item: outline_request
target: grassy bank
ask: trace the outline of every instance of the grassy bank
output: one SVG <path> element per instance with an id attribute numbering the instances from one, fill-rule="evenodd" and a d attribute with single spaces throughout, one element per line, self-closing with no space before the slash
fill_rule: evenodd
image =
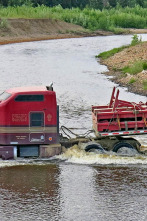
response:
<path id="1" fill-rule="evenodd" d="M 130 63 L 130 64 L 117 69 L 114 64 L 113 70 L 118 71 L 123 71 L 121 72 L 125 74 L 128 73 L 132 75 L 138 74 L 140 72 L 144 70 L 147 70 L 147 62 L 146 60 L 142 60 L 138 59 L 140 60 L 133 60 L 135 61 Z M 105 52 L 103 52 L 96 56 L 98 58 L 100 58 L 104 60 L 109 58 L 115 55 L 115 54 L 120 52 L 127 48 L 130 48 L 131 46 L 135 46 L 142 43 L 141 37 L 139 40 L 139 38 L 136 34 L 134 35 L 133 35 L 131 44 L 126 46 L 122 46 L 118 48 L 115 48 Z"/>
<path id="2" fill-rule="evenodd" d="M 128 46 L 123 46 L 121 47 L 112 49 L 108 51 L 100 53 L 100 54 L 96 56 L 97 58 L 106 59 L 114 55 L 119 52 L 120 52 L 124 49 L 130 47 Z"/>
<path id="3" fill-rule="evenodd" d="M 47 7 L 42 5 L 35 8 L 33 7 L 28 6 L 0 8 L 0 18 L 4 19 L 13 18 L 32 18 L 39 19 L 43 18 L 44 19 L 48 18 L 62 20 L 71 23 L 80 25 L 85 28 L 93 31 L 98 29 L 112 31 L 116 33 L 116 34 L 119 33 L 123 32 L 122 28 L 133 28 L 142 29 L 147 28 L 147 12 L 146 8 L 143 8 L 139 6 L 137 6 L 133 8 L 125 7 L 127 8 L 121 8 L 121 7 L 109 9 L 103 9 L 102 11 L 93 9 L 86 8 L 82 10 L 78 8 L 67 9 L 63 9 L 61 6 L 51 7 L 53 8 Z"/>
<path id="4" fill-rule="evenodd" d="M 146 55 L 147 47 L 147 42 L 143 42 L 135 35 L 134 34 L 133 39 L 131 45 L 118 48 L 115 48 L 109 51 L 101 53 L 97 57 L 101 58 L 101 62 L 106 65 L 108 66 L 109 72 L 106 74 L 114 76 L 114 81 L 124 86 L 126 86 L 132 90 L 130 91 L 132 91 L 146 95 L 147 95 L 147 59 Z"/>

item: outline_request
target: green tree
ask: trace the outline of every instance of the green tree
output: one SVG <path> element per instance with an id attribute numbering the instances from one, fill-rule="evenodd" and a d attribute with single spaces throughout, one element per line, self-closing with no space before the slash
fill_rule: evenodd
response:
<path id="1" fill-rule="evenodd" d="M 136 0 L 136 4 L 137 4 L 143 7 L 144 5 L 144 0 Z M 147 0 L 145 0 L 145 1 L 146 1 Z"/>
<path id="2" fill-rule="evenodd" d="M 102 10 L 103 8 L 103 0 L 89 0 L 90 7 L 93 8 Z"/>
<path id="3" fill-rule="evenodd" d="M 83 8 L 89 5 L 89 3 L 90 5 L 89 0 L 72 0 L 73 7 L 75 7 Z M 76 3 L 76 6 L 75 5 Z"/>
<path id="4" fill-rule="evenodd" d="M 62 0 L 61 2 L 61 6 L 64 8 L 72 8 L 72 1 L 70 0 Z"/>
<path id="5" fill-rule="evenodd" d="M 136 4 L 136 0 L 132 0 L 128 1 L 128 6 L 133 8 L 133 6 L 134 8 Z"/>
<path id="6" fill-rule="evenodd" d="M 121 6 L 124 7 L 128 6 L 128 0 L 119 0 L 118 3 L 120 3 Z"/>
<path id="7" fill-rule="evenodd" d="M 118 0 L 109 0 L 109 2 L 110 6 L 115 7 L 116 7 L 117 1 Z"/>
<path id="8" fill-rule="evenodd" d="M 18 6 L 27 5 L 32 6 L 32 1 L 30 0 L 8 0 L 8 5 L 11 6 Z"/>
<path id="9" fill-rule="evenodd" d="M 103 8 L 109 8 L 110 4 L 109 5 L 109 0 L 103 0 Z"/>
<path id="10" fill-rule="evenodd" d="M 4 7 L 8 6 L 8 0 L 0 0 L 0 5 L 2 6 L 6 6 Z"/>
<path id="11" fill-rule="evenodd" d="M 144 4 L 143 7 L 146 8 L 147 8 L 147 0 L 144 0 Z"/>

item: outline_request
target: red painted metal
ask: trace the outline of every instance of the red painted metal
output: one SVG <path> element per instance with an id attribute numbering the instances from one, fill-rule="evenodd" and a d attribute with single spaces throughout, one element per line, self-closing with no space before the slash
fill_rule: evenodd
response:
<path id="1" fill-rule="evenodd" d="M 28 87 L 14 88 L 4 91 L 9 95 L 4 99 L 2 99 L 0 94 L 0 145 L 11 145 L 34 144 L 51 144 L 58 143 L 58 123 L 56 95 L 54 91 L 50 90 L 46 87 L 41 86 L 39 87 Z M 30 96 L 38 95 L 43 97 L 43 100 L 19 101 L 16 98 L 21 95 Z M 31 125 L 34 119 L 33 119 L 31 123 L 31 117 L 34 113 L 38 114 L 39 112 L 41 118 L 40 122 L 42 122 L 39 126 Z M 34 116 L 36 125 L 38 123 L 35 115 Z"/>
<path id="2" fill-rule="evenodd" d="M 108 105 L 100 106 L 92 106 L 92 115 L 93 127 L 98 137 L 99 136 L 116 136 L 134 134 L 140 134 L 147 133 L 147 102 L 145 103 L 139 102 L 138 104 L 134 102 L 130 102 L 122 100 L 119 100 L 119 90 L 117 90 L 116 95 L 115 97 L 115 89 L 114 87 L 112 93 L 111 97 L 110 102 Z"/>

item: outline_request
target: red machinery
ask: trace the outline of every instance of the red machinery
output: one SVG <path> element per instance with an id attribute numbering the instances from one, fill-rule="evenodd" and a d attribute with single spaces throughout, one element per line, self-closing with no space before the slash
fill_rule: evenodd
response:
<path id="1" fill-rule="evenodd" d="M 104 106 L 92 106 L 92 113 L 93 127 L 97 136 L 115 136 L 135 134 L 143 134 L 147 133 L 147 103 L 143 103 L 141 102 L 137 104 L 138 103 L 124 101 L 118 99 L 119 94 L 119 90 L 118 89 L 115 97 L 115 88 L 114 86 L 112 93 L 111 99 L 109 104 Z"/>

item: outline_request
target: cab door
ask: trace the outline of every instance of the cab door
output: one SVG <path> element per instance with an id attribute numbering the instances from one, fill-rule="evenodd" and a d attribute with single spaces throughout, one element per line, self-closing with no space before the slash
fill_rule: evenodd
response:
<path id="1" fill-rule="evenodd" d="M 43 112 L 30 112 L 29 115 L 29 124 L 30 134 L 29 139 L 31 143 L 43 143 L 45 140 L 45 133 L 44 135 L 45 127 L 45 113 Z"/>

